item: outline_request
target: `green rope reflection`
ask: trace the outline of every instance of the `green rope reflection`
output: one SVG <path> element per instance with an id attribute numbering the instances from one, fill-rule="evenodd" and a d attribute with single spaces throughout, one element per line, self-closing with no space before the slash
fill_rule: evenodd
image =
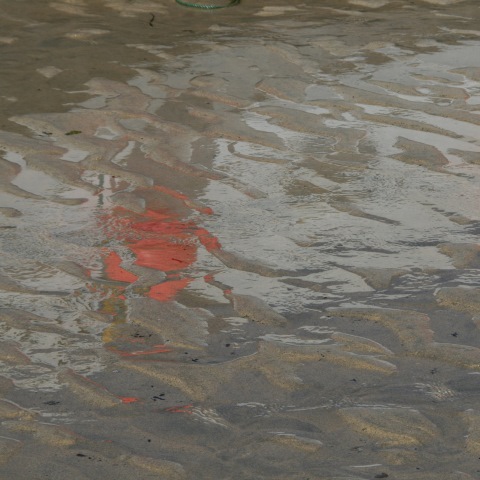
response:
<path id="1" fill-rule="evenodd" d="M 208 4 L 196 3 L 192 3 L 182 0 L 176 0 L 177 3 L 183 6 L 202 9 L 211 10 L 215 9 L 224 8 L 236 5 L 240 3 L 240 0 L 230 0 L 227 4 L 223 5 Z"/>

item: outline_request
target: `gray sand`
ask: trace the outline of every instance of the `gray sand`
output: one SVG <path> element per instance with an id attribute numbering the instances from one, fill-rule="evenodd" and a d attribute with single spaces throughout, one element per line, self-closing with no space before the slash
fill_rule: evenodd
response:
<path id="1" fill-rule="evenodd" d="M 211 12 L 182 7 L 169 0 L 0 0 L 0 335 L 0 480 L 24 479 L 363 480 L 388 477 L 397 480 L 478 480 L 480 468 L 480 287 L 478 234 L 480 230 L 480 15 L 476 0 L 244 0 L 236 6 Z"/>

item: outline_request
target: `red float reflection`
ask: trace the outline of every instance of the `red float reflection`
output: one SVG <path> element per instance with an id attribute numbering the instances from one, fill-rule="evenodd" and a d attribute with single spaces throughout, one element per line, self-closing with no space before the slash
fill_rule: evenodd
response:
<path id="1" fill-rule="evenodd" d="M 200 227 L 192 220 L 184 220 L 175 210 L 175 202 L 185 213 L 185 206 L 190 210 L 195 210 L 205 215 L 214 213 L 210 208 L 200 206 L 183 194 L 167 188 L 153 187 L 158 193 L 159 197 L 155 198 L 155 203 L 165 199 L 164 206 L 173 204 L 173 208 L 163 208 L 147 209 L 142 213 L 135 212 L 119 206 L 104 210 L 98 217 L 98 225 L 103 233 L 108 246 L 101 249 L 101 257 L 102 265 L 100 278 L 110 280 L 108 284 L 93 282 L 88 286 L 93 293 L 97 293 L 103 297 L 98 311 L 111 317 L 112 323 L 102 334 L 107 349 L 122 358 L 132 361 L 148 361 L 173 350 L 167 346 L 162 344 L 149 344 L 145 339 L 133 338 L 128 330 L 122 330 L 121 325 L 128 323 L 128 297 L 142 295 L 160 302 L 171 301 L 194 280 L 190 270 L 197 260 L 198 249 L 204 247 L 209 253 L 221 249 L 221 243 L 206 230 Z M 152 269 L 163 273 L 164 280 L 154 285 L 148 280 L 142 281 L 142 275 L 147 279 L 152 277 L 144 269 Z M 125 397 L 121 399 L 125 403 L 134 403 L 137 397 Z M 183 406 L 178 411 L 188 412 L 189 406 Z"/>
<path id="2" fill-rule="evenodd" d="M 220 248 L 219 242 L 204 229 L 198 228 L 193 221 L 181 221 L 177 215 L 163 211 L 148 210 L 143 214 L 137 214 L 120 207 L 116 207 L 108 214 L 102 215 L 101 220 L 105 232 L 109 237 L 122 241 L 135 258 L 134 264 L 143 267 L 154 269 L 165 273 L 166 277 L 165 281 L 151 287 L 146 295 L 158 301 L 170 301 L 194 279 L 190 277 L 184 277 L 184 271 L 196 262 L 199 243 L 209 251 Z M 104 266 L 104 275 L 110 280 L 131 284 L 137 281 L 139 277 L 121 266 L 123 261 L 119 254 L 111 250 L 106 250 L 103 260 Z"/>

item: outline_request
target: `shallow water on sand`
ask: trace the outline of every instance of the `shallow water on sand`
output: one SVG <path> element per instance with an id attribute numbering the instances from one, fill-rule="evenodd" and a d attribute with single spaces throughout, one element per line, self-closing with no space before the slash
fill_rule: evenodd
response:
<path id="1" fill-rule="evenodd" d="M 479 478 L 480 434 L 480 273 L 480 36 L 478 7 L 474 1 L 418 0 L 245 1 L 232 8 L 208 12 L 181 7 L 172 0 L 118 0 L 0 1 L 0 83 L 0 479 L 320 479 L 355 480 L 376 478 L 469 480 Z"/>

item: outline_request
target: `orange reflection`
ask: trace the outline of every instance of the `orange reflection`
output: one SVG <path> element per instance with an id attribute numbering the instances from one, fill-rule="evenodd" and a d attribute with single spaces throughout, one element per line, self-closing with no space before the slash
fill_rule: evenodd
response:
<path id="1" fill-rule="evenodd" d="M 140 399 L 136 397 L 117 397 L 123 402 L 121 403 L 128 404 L 138 402 L 140 401 Z"/>
<path id="2" fill-rule="evenodd" d="M 112 280 L 124 282 L 131 283 L 135 282 L 138 278 L 137 276 L 121 268 L 122 259 L 120 257 L 116 252 L 110 251 L 104 260 L 105 268 L 105 272 L 107 277 Z"/>
<path id="3" fill-rule="evenodd" d="M 167 408 L 164 410 L 170 413 L 183 413 L 192 414 L 193 404 L 190 404 L 182 406 L 176 406 Z"/>
<path id="4" fill-rule="evenodd" d="M 163 283 L 156 285 L 151 288 L 147 294 L 151 298 L 160 301 L 164 302 L 172 300 L 176 295 L 179 292 L 185 288 L 193 279 L 189 278 L 182 278 L 184 279 L 167 281 Z"/>
<path id="5" fill-rule="evenodd" d="M 167 280 L 150 288 L 146 295 L 158 301 L 170 301 L 194 279 L 188 277 L 180 278 L 184 270 L 194 264 L 197 259 L 197 251 L 200 243 L 210 252 L 221 248 L 220 242 L 206 230 L 198 227 L 193 221 L 180 221 L 177 215 L 166 210 L 162 211 L 148 210 L 142 214 L 131 212 L 121 207 L 115 207 L 110 214 L 102 216 L 101 220 L 107 235 L 123 242 L 133 254 L 135 258 L 134 264 L 143 267 L 150 268 L 164 272 L 167 276 Z M 138 280 L 138 276 L 122 267 L 122 259 L 115 251 L 109 251 L 104 260 L 104 273 L 108 279 L 131 284 Z M 185 201 L 188 199 L 184 194 L 176 193 L 163 187 L 155 187 Z"/>
<path id="6" fill-rule="evenodd" d="M 186 272 L 197 260 L 198 248 L 204 247 L 209 253 L 221 249 L 221 243 L 206 230 L 198 227 L 193 220 L 182 221 L 180 215 L 166 208 L 147 209 L 143 214 L 118 206 L 104 211 L 98 218 L 100 227 L 111 247 L 102 247 L 103 278 L 119 283 L 114 285 L 96 286 L 92 284 L 91 289 L 101 288 L 97 295 L 104 294 L 99 311 L 112 317 L 113 322 L 109 328 L 104 331 L 103 338 L 108 350 L 124 358 L 138 361 L 147 360 L 149 356 L 171 352 L 165 345 L 144 345 L 144 349 L 133 351 L 127 344 L 132 343 L 132 339 L 126 339 L 120 326 L 127 322 L 127 303 L 129 295 L 142 295 L 161 302 L 171 301 L 195 279 Z M 211 209 L 200 205 L 183 194 L 162 186 L 155 186 L 159 196 L 155 201 L 160 201 L 162 195 L 166 195 L 203 214 L 213 214 Z M 138 267 L 156 270 L 164 274 L 165 280 L 160 283 L 145 285 L 138 281 L 142 274 Z M 164 205 L 173 203 L 169 199 Z M 123 403 L 131 403 L 127 398 Z M 127 258 L 131 267 L 127 266 Z M 136 281 L 136 285 L 130 288 Z"/>

